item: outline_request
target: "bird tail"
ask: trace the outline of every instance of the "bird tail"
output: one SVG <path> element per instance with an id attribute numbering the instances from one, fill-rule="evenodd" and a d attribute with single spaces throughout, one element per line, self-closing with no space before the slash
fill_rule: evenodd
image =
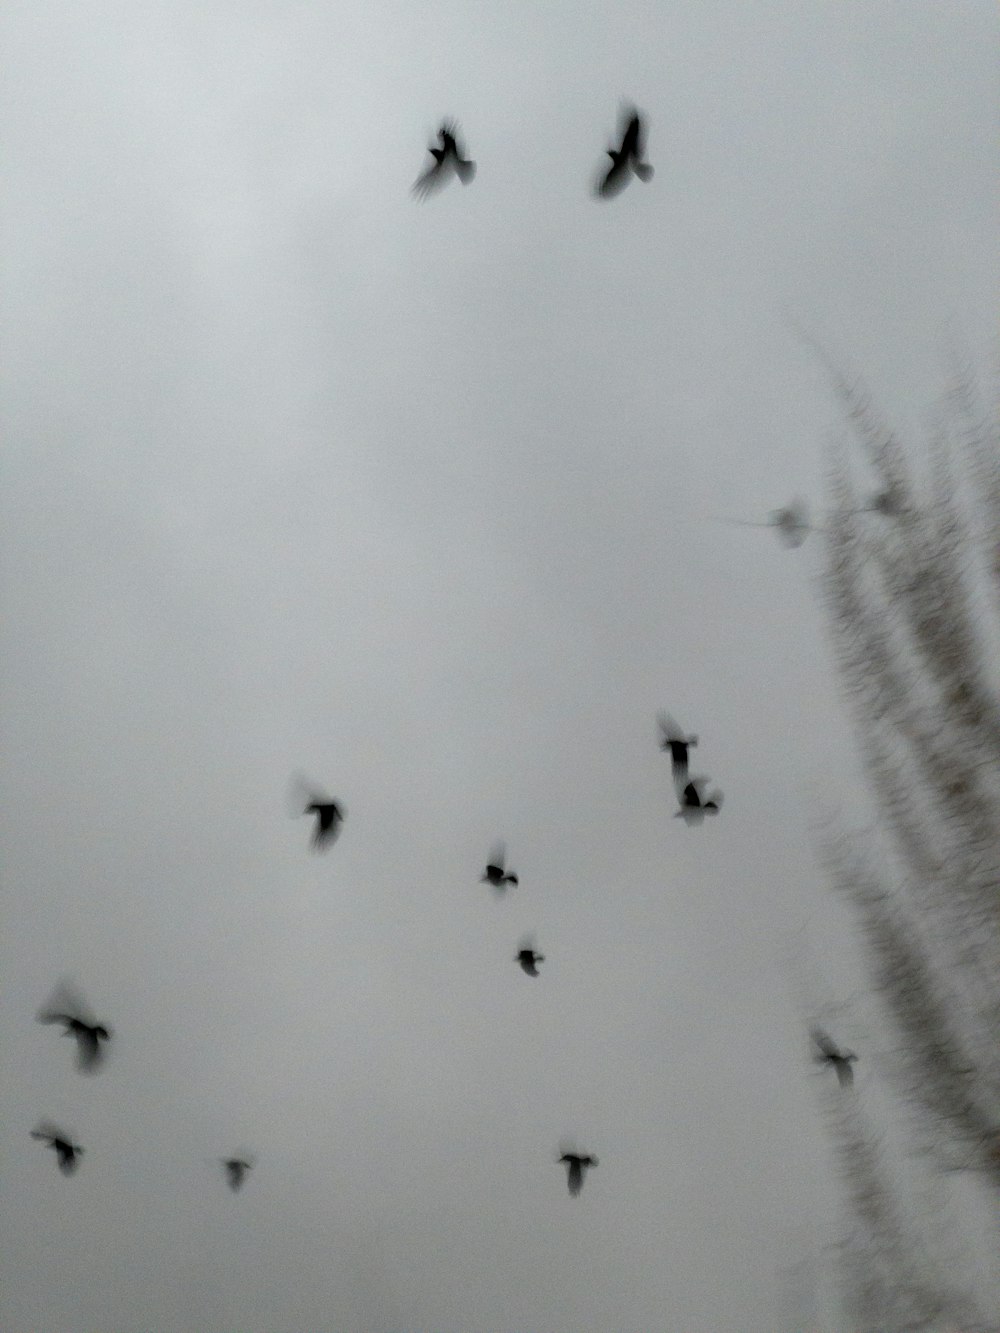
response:
<path id="1" fill-rule="evenodd" d="M 647 182 L 654 176 L 654 169 L 649 163 L 640 163 L 635 166 L 635 173 L 642 182 Z"/>
<path id="2" fill-rule="evenodd" d="M 456 169 L 459 177 L 463 184 L 467 184 L 472 181 L 476 173 L 476 162 L 468 160 L 457 160 Z"/>

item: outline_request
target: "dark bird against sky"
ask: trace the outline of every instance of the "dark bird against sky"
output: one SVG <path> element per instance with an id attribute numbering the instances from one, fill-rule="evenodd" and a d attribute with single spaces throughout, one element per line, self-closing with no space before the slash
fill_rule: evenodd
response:
<path id="1" fill-rule="evenodd" d="M 668 713 L 661 711 L 658 715 L 658 722 L 661 732 L 660 749 L 670 752 L 674 781 L 679 784 L 686 782 L 688 771 L 689 749 L 697 745 L 698 741 L 697 735 L 686 735 L 672 717 Z"/>
<path id="2" fill-rule="evenodd" d="M 505 871 L 505 846 L 501 843 L 497 843 L 494 847 L 480 882 L 488 882 L 499 891 L 503 891 L 508 884 L 518 886 L 518 878 L 516 874 Z"/>
<path id="3" fill-rule="evenodd" d="M 825 531 L 810 524 L 808 504 L 802 497 L 796 497 L 788 505 L 771 512 L 767 521 L 751 521 L 727 518 L 716 520 L 739 526 L 775 528 L 781 540 L 785 546 L 793 549 L 801 546 L 811 531 Z"/>
<path id="4" fill-rule="evenodd" d="M 417 198 L 423 199 L 443 186 L 453 175 L 457 175 L 463 184 L 468 184 L 475 177 L 476 163 L 464 157 L 464 148 L 459 139 L 457 125 L 452 121 L 445 121 L 438 130 L 439 146 L 430 146 L 429 150 L 435 162 L 414 183 L 412 191 Z"/>
<path id="5" fill-rule="evenodd" d="M 705 777 L 691 778 L 680 793 L 681 808 L 675 813 L 675 817 L 683 818 L 688 825 L 701 823 L 705 814 L 717 814 L 722 805 L 722 793 L 716 789 L 707 797 L 704 792 L 709 780 Z"/>
<path id="6" fill-rule="evenodd" d="M 653 167 L 644 161 L 646 133 L 645 126 L 637 110 L 630 107 L 623 110 L 621 144 L 619 149 L 609 148 L 606 155 L 611 158 L 611 167 L 601 173 L 595 187 L 595 193 L 601 198 L 610 198 L 620 193 L 628 183 L 634 173 L 641 181 L 648 182 L 653 176 Z"/>
<path id="7" fill-rule="evenodd" d="M 83 1148 L 73 1143 L 68 1135 L 50 1122 L 43 1122 L 30 1134 L 33 1138 L 43 1141 L 56 1152 L 59 1170 L 65 1175 L 71 1175 L 77 1168 Z"/>
<path id="8" fill-rule="evenodd" d="M 852 1052 L 840 1050 L 828 1035 L 820 1029 L 814 1028 L 811 1033 L 812 1038 L 820 1053 L 815 1057 L 817 1062 L 835 1068 L 840 1087 L 850 1087 L 853 1083 L 853 1071 L 850 1065 L 857 1060 L 857 1056 Z"/>
<path id="9" fill-rule="evenodd" d="M 538 976 L 537 964 L 544 961 L 544 956 L 536 952 L 532 944 L 526 941 L 522 943 L 515 958 L 525 973 L 533 978 Z"/>
<path id="10" fill-rule="evenodd" d="M 301 777 L 293 778 L 291 801 L 293 814 L 310 814 L 316 817 L 311 845 L 317 850 L 322 850 L 332 845 L 337 838 L 346 812 L 342 805 L 325 794 Z"/>
<path id="11" fill-rule="evenodd" d="M 84 1072 L 90 1072 L 96 1069 L 101 1062 L 104 1052 L 102 1045 L 110 1040 L 111 1030 L 107 1025 L 96 1022 L 81 997 L 65 982 L 61 982 L 48 1003 L 38 1014 L 38 1021 L 44 1024 L 62 1023 L 64 1030 L 62 1035 L 74 1037 L 77 1045 L 77 1067 Z"/>
<path id="12" fill-rule="evenodd" d="M 254 1162 L 252 1158 L 244 1157 L 234 1157 L 226 1159 L 221 1158 L 229 1187 L 236 1193 L 242 1186 L 248 1172 L 252 1169 Z"/>
<path id="13" fill-rule="evenodd" d="M 582 1188 L 586 1169 L 598 1166 L 598 1159 L 592 1155 L 582 1155 L 566 1152 L 559 1158 L 559 1162 L 567 1166 L 567 1182 L 570 1196 L 578 1196 Z"/>

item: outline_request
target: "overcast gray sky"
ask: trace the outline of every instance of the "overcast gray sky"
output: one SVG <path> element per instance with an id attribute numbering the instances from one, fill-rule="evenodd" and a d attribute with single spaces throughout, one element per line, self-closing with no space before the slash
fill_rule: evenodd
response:
<path id="1" fill-rule="evenodd" d="M 788 975 L 797 967 L 829 1001 L 846 998 L 836 950 L 850 923 L 830 904 L 808 840 L 811 801 L 858 804 L 862 792 L 814 588 L 820 549 L 783 550 L 772 533 L 711 523 L 717 513 L 760 518 L 798 492 L 819 500 L 823 445 L 839 418 L 820 367 L 785 319 L 808 324 L 914 436 L 941 380 L 942 327 L 950 320 L 974 357 L 990 355 L 996 295 L 997 11 L 993 3 L 481 3 L 14 2 L 4 14 L 3 588 L 5 624 L 3 1117 L 5 1245 L 1 1325 L 12 1333 L 761 1333 L 783 1327 L 783 1265 L 813 1257 L 836 1235 L 837 1192 Z M 653 718 L 665 706 L 701 738 L 694 764 L 725 791 L 722 815 L 695 830 L 679 822 Z M 116 1031 L 106 1070 L 86 1079 L 36 1009 L 66 973 Z M 653 180 L 600 203 L 589 188 L 625 97 L 647 112 Z M 409 193 L 438 122 L 459 119 L 477 177 L 418 205 Z M 290 774 L 301 768 L 347 805 L 341 840 L 321 858 L 285 807 Z M 87 1152 L 72 1180 L 28 1134 L 42 1115 L 64 1122 Z M 493 839 L 504 837 L 521 885 L 500 902 L 477 879 Z M 577 1200 L 553 1158 L 565 1134 L 601 1158 Z M 241 1195 L 227 1192 L 215 1158 L 243 1146 L 260 1160 Z M 511 960 L 529 930 L 547 959 L 532 981 Z"/>

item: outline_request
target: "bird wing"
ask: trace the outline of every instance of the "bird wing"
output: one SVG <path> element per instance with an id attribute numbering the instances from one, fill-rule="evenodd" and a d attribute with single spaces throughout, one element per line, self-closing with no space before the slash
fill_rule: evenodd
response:
<path id="1" fill-rule="evenodd" d="M 839 1086 L 844 1087 L 853 1085 L 853 1070 L 851 1064 L 848 1060 L 841 1058 L 835 1058 L 835 1065 Z"/>
<path id="2" fill-rule="evenodd" d="M 441 162 L 436 162 L 419 177 L 412 187 L 412 192 L 418 199 L 423 199 L 439 188 L 443 184 L 446 172 L 444 162 L 444 158 Z"/>
<path id="3" fill-rule="evenodd" d="M 35 1130 L 31 1131 L 31 1137 L 38 1139 L 53 1142 L 58 1138 L 65 1138 L 64 1132 L 52 1122 L 42 1121 L 36 1126 Z"/>
<path id="4" fill-rule="evenodd" d="M 595 186 L 595 194 L 603 198 L 611 198 L 620 193 L 628 181 L 628 168 L 623 159 L 613 160 L 609 170 L 603 174 L 599 174 Z"/>
<path id="5" fill-rule="evenodd" d="M 676 741 L 685 739 L 683 733 L 673 717 L 662 709 L 657 716 L 658 723 L 665 741 Z"/>
<path id="6" fill-rule="evenodd" d="M 825 1058 L 832 1058 L 839 1055 L 839 1051 L 829 1036 L 822 1030 L 814 1027 L 811 1032 L 812 1039 Z"/>
<path id="7" fill-rule="evenodd" d="M 621 143 L 621 152 L 624 157 L 641 161 L 642 149 L 642 128 L 639 116 L 634 110 L 626 113 L 628 117 Z"/>

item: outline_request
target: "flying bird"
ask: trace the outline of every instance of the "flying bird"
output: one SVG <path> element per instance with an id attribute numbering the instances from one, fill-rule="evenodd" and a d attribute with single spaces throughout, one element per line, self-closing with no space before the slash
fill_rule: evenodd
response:
<path id="1" fill-rule="evenodd" d="M 820 1029 L 814 1028 L 811 1034 L 812 1038 L 820 1053 L 815 1057 L 817 1062 L 835 1068 L 840 1087 L 850 1087 L 853 1083 L 853 1071 L 850 1065 L 858 1059 L 854 1053 L 840 1050 L 828 1035 Z"/>
<path id="2" fill-rule="evenodd" d="M 254 1159 L 245 1157 L 234 1157 L 227 1159 L 221 1159 L 229 1187 L 233 1192 L 237 1192 L 243 1185 L 246 1175 L 252 1168 L 254 1164 Z"/>
<path id="3" fill-rule="evenodd" d="M 338 838 L 346 811 L 342 805 L 324 794 L 300 777 L 293 781 L 293 814 L 312 814 L 315 818 L 312 841 L 312 846 L 319 851 L 331 846 Z"/>
<path id="4" fill-rule="evenodd" d="M 661 732 L 660 749 L 670 752 L 673 776 L 677 784 L 686 781 L 688 771 L 689 749 L 697 745 L 698 741 L 697 735 L 686 736 L 673 718 L 662 710 L 658 715 L 658 722 Z"/>
<path id="5" fill-rule="evenodd" d="M 499 891 L 503 892 L 508 884 L 518 886 L 518 878 L 516 874 L 505 872 L 505 849 L 503 843 L 496 843 L 490 855 L 490 859 L 481 878 L 480 882 L 487 882 Z"/>
<path id="6" fill-rule="evenodd" d="M 636 108 L 628 107 L 622 113 L 622 135 L 620 149 L 607 148 L 607 156 L 611 158 L 611 166 L 600 174 L 595 186 L 595 192 L 598 197 L 610 198 L 620 193 L 628 183 L 633 173 L 642 181 L 648 182 L 654 174 L 652 166 L 644 161 L 646 128 Z"/>
<path id="7" fill-rule="evenodd" d="M 44 1024 L 62 1023 L 64 1030 L 62 1035 L 73 1037 L 77 1044 L 77 1067 L 84 1072 L 91 1072 L 97 1068 L 103 1059 L 104 1051 L 102 1045 L 110 1040 L 112 1030 L 105 1024 L 96 1022 L 82 999 L 66 982 L 61 982 L 57 988 L 47 1006 L 38 1013 L 38 1021 Z"/>
<path id="8" fill-rule="evenodd" d="M 476 173 L 476 162 L 464 158 L 464 149 L 458 137 L 458 127 L 453 121 L 444 121 L 438 132 L 439 146 L 430 146 L 429 150 L 435 162 L 421 175 L 412 187 L 413 194 L 418 198 L 423 199 L 443 186 L 452 175 L 457 175 L 464 185 L 471 182 Z"/>
<path id="9" fill-rule="evenodd" d="M 703 776 L 690 779 L 680 793 L 681 807 L 675 814 L 675 818 L 683 818 L 688 826 L 701 823 L 705 814 L 717 814 L 722 804 L 722 793 L 716 789 L 707 799 L 704 792 L 708 779 Z"/>
<path id="10" fill-rule="evenodd" d="M 523 941 L 514 960 L 518 963 L 528 976 L 535 977 L 539 975 L 537 964 L 544 961 L 544 956 L 536 952 L 530 941 Z"/>
<path id="11" fill-rule="evenodd" d="M 771 527 L 777 530 L 780 539 L 786 547 L 793 549 L 801 546 L 811 531 L 826 531 L 810 524 L 808 505 L 804 499 L 797 497 L 786 506 L 772 511 L 766 522 L 749 521 L 727 518 L 716 520 L 739 526 L 760 527 Z"/>
<path id="12" fill-rule="evenodd" d="M 43 1141 L 56 1152 L 59 1170 L 68 1176 L 74 1173 L 79 1163 L 79 1158 L 83 1153 L 83 1148 L 75 1144 L 60 1130 L 50 1122 L 43 1122 L 30 1134 L 33 1138 Z"/>
<path id="13" fill-rule="evenodd" d="M 585 1169 L 598 1166 L 598 1159 L 592 1155 L 582 1155 L 566 1152 L 558 1159 L 560 1163 L 567 1165 L 567 1182 L 570 1195 L 576 1197 L 580 1192 L 583 1185 Z"/>

